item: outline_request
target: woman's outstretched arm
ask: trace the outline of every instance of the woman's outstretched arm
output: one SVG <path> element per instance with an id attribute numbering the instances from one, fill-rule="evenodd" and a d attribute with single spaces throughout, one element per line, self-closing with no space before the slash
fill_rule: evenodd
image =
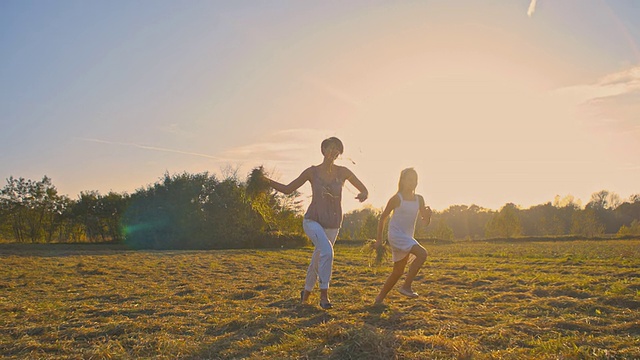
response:
<path id="1" fill-rule="evenodd" d="M 299 176 L 290 183 L 286 185 L 275 181 L 271 179 L 266 178 L 270 186 L 277 191 L 281 192 L 285 194 L 291 194 L 302 186 L 306 181 L 310 180 L 310 168 L 305 169 Z"/>

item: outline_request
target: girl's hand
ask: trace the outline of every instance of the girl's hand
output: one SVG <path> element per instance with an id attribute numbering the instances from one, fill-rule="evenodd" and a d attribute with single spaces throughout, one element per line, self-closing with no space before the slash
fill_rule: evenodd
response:
<path id="1" fill-rule="evenodd" d="M 354 198 L 356 199 L 360 201 L 360 202 L 364 202 L 368 197 L 368 193 L 366 192 L 361 192 Z"/>
<path id="2" fill-rule="evenodd" d="M 427 225 L 429 225 L 431 221 L 431 219 L 433 212 L 429 206 L 424 206 L 421 210 L 420 212 L 422 219 L 426 224 Z"/>

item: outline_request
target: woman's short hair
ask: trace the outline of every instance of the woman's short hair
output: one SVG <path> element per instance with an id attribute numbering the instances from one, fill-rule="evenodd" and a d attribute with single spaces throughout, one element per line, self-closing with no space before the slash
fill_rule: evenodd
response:
<path id="1" fill-rule="evenodd" d="M 325 154 L 325 149 L 326 149 L 331 145 L 335 145 L 341 154 L 343 153 L 344 149 L 344 147 L 342 141 L 336 137 L 331 137 L 322 141 L 321 146 L 321 151 L 324 156 Z"/>

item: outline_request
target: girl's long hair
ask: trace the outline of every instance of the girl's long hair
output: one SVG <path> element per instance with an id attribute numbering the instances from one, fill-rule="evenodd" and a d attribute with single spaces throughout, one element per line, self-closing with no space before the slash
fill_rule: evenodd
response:
<path id="1" fill-rule="evenodd" d="M 416 177 L 417 179 L 417 173 L 414 168 L 410 167 L 412 168 L 407 168 L 401 171 L 401 172 L 398 185 L 398 191 L 399 193 L 402 192 L 405 178 L 409 174 L 414 174 Z"/>

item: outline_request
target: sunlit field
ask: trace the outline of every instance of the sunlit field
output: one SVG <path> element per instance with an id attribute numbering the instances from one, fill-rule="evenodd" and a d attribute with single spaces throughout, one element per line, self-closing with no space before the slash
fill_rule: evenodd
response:
<path id="1" fill-rule="evenodd" d="M 640 359 L 640 240 L 612 240 L 608 241 L 506 242 L 423 243 L 430 255 L 413 288 L 422 296 L 417 300 L 405 298 L 393 291 L 383 307 L 370 306 L 390 270 L 390 264 L 373 269 L 359 245 L 337 245 L 331 296 L 336 308 L 326 311 L 319 308 L 317 291 L 306 306 L 297 300 L 312 248 L 289 250 L 160 251 L 136 251 L 102 245 L 0 245 L 0 354 L 6 358 L 76 358 L 297 359 L 525 359 Z"/>

